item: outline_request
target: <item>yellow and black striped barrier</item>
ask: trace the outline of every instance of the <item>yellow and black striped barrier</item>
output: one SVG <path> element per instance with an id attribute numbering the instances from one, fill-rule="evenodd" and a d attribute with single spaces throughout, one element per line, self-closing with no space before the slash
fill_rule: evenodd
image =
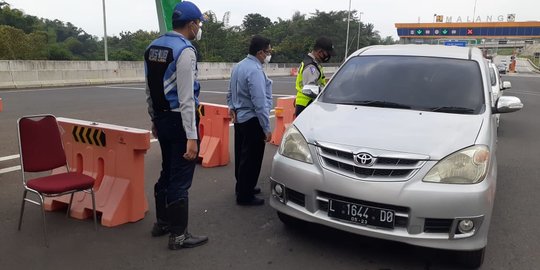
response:
<path id="1" fill-rule="evenodd" d="M 93 145 L 104 147 L 106 146 L 106 134 L 100 129 L 91 128 L 87 127 L 79 126 L 74 126 L 72 132 L 73 137 L 76 142 L 78 142 Z"/>
<path id="2" fill-rule="evenodd" d="M 205 106 L 201 104 L 200 104 L 197 109 L 197 111 L 199 115 L 199 117 L 201 117 L 205 116 Z"/>

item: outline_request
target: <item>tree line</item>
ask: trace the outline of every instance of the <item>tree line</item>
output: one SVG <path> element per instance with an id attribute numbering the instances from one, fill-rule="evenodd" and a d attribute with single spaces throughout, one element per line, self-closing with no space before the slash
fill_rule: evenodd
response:
<path id="1" fill-rule="evenodd" d="M 260 14 L 249 14 L 244 17 L 242 25 L 229 27 L 223 21 L 219 21 L 212 11 L 205 12 L 209 20 L 203 24 L 203 38 L 197 42 L 193 42 L 199 53 L 199 60 L 207 62 L 237 62 L 246 56 L 250 37 L 256 34 L 269 38 L 274 49 L 272 63 L 298 63 L 305 53 L 311 49 L 316 38 L 324 35 L 333 40 L 337 55 L 330 62 L 341 62 L 345 53 L 345 46 L 348 11 L 321 12 L 317 10 L 312 14 L 307 15 L 297 12 L 289 19 L 279 18 L 274 22 Z M 91 35 L 71 23 L 40 18 L 26 14 L 20 10 L 13 8 L 6 2 L 0 2 L 0 59 L 7 60 L 104 60 L 103 39 Z M 109 56 L 109 60 L 120 61 L 143 61 L 144 51 L 151 41 L 159 36 L 159 32 L 139 30 L 135 32 L 122 32 L 117 36 L 109 36 L 107 40 Z M 395 43 L 392 37 L 381 38 L 373 24 L 359 22 L 356 17 L 357 11 L 351 11 L 349 42 L 349 54 L 355 50 L 358 44 L 360 48 L 371 45 Z M 360 30 L 360 39 L 358 39 L 358 30 Z"/>

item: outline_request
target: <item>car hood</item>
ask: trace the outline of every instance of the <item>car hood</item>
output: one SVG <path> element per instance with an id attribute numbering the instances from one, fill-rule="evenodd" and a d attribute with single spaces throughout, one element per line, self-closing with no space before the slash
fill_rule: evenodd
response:
<path id="1" fill-rule="evenodd" d="M 295 120 L 294 124 L 310 144 L 332 144 L 345 146 L 350 149 L 373 149 L 421 155 L 433 160 L 438 160 L 456 151 L 474 144 L 483 122 L 483 116 L 420 111 L 401 109 L 346 105 L 340 105 L 316 102 L 311 105 Z"/>

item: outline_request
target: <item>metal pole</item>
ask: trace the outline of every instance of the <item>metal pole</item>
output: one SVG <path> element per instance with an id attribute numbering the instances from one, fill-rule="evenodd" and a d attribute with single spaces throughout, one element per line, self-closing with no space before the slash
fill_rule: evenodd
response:
<path id="1" fill-rule="evenodd" d="M 348 53 L 348 48 L 349 34 L 350 20 L 351 4 L 351 0 L 349 0 L 349 6 L 347 22 L 347 33 L 346 42 L 345 53 L 344 62 L 347 57 Z"/>
<path id="2" fill-rule="evenodd" d="M 476 8 L 477 0 L 475 0 L 474 8 L 473 13 L 473 20 L 471 21 L 475 22 Z"/>
<path id="3" fill-rule="evenodd" d="M 359 47 L 360 36 L 361 30 L 361 16 L 363 13 L 364 12 L 359 12 L 359 17 L 358 32 L 357 48 L 358 51 Z"/>
<path id="4" fill-rule="evenodd" d="M 103 8 L 103 15 L 104 33 L 104 39 L 103 37 L 104 43 L 104 49 L 105 61 L 108 61 L 108 56 L 107 39 L 106 21 L 106 13 L 105 4 L 105 0 L 102 0 Z"/>
<path id="5" fill-rule="evenodd" d="M 167 29 L 163 13 L 164 13 L 163 5 L 161 0 L 155 0 L 156 4 L 157 14 L 159 25 L 160 34 L 165 34 L 167 31 Z"/>

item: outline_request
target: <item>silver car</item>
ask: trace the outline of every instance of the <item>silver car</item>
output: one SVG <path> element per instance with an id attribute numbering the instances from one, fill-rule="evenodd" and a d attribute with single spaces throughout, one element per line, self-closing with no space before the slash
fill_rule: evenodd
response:
<path id="1" fill-rule="evenodd" d="M 270 203 L 285 224 L 294 226 L 300 220 L 311 222 L 362 235 L 433 248 L 461 251 L 463 263 L 475 267 L 482 264 L 493 208 L 497 175 L 496 145 L 497 139 L 495 114 L 517 111 L 523 106 L 518 97 L 500 96 L 495 106 L 491 105 L 491 87 L 488 65 L 479 49 L 424 45 L 369 46 L 358 51 L 348 58 L 317 98 L 294 122 L 285 133 L 278 151 L 274 156 L 271 177 L 272 194 Z M 304 93 L 317 92 L 316 87 L 307 86 Z"/>

